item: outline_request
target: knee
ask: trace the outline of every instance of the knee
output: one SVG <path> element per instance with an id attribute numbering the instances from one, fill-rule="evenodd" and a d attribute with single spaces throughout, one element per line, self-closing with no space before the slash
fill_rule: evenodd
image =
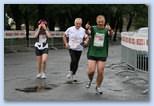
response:
<path id="1" fill-rule="evenodd" d="M 94 72 L 88 72 L 89 75 L 94 75 Z"/>
<path id="2" fill-rule="evenodd" d="M 99 69 L 98 74 L 99 75 L 104 75 L 104 71 L 102 70 L 100 71 Z"/>
<path id="3" fill-rule="evenodd" d="M 42 64 L 46 64 L 46 60 L 42 60 Z"/>
<path id="4" fill-rule="evenodd" d="M 93 75 L 95 72 L 95 70 L 90 70 L 89 68 L 88 73 L 89 75 Z"/>

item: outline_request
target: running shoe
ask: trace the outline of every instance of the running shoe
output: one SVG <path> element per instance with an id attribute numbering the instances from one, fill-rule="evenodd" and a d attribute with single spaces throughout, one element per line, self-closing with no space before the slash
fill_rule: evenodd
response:
<path id="1" fill-rule="evenodd" d="M 41 78 L 42 74 L 41 76 L 41 73 L 38 73 L 36 76 L 36 78 Z"/>
<path id="2" fill-rule="evenodd" d="M 90 88 L 91 86 L 92 81 L 88 81 L 87 85 L 86 83 L 86 88 Z"/>
<path id="3" fill-rule="evenodd" d="M 100 87 L 96 87 L 96 94 L 100 95 L 104 93 L 103 92 L 101 88 Z"/>
<path id="4" fill-rule="evenodd" d="M 68 73 L 66 77 L 69 79 L 72 79 L 73 78 L 72 71 L 68 71 Z"/>
<path id="5" fill-rule="evenodd" d="M 41 77 L 42 79 L 46 79 L 47 78 L 45 73 L 42 73 Z"/>

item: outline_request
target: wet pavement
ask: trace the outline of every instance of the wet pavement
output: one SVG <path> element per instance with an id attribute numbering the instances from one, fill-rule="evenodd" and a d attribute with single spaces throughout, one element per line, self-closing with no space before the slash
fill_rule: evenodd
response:
<path id="1" fill-rule="evenodd" d="M 24 52 L 9 53 L 5 54 L 4 61 L 4 99 L 7 101 L 51 101 L 97 101 L 95 100 L 102 101 L 149 101 L 150 97 L 148 90 L 149 82 L 149 76 L 147 72 L 137 72 L 135 71 L 124 63 L 121 63 L 120 59 L 121 53 L 121 45 L 111 45 L 109 49 L 109 56 L 106 64 L 104 81 L 102 85 L 103 91 L 103 95 L 99 95 L 99 96 L 95 94 L 95 89 L 96 73 L 90 89 L 85 88 L 86 84 L 88 80 L 86 73 L 87 69 L 86 49 L 83 51 L 80 62 L 78 71 L 75 77 L 76 80 L 70 82 L 66 77 L 67 72 L 69 69 L 69 64 L 70 60 L 68 51 L 64 49 L 58 50 L 49 50 L 49 56 L 47 66 L 47 79 L 36 79 L 36 63 L 34 51 Z"/>

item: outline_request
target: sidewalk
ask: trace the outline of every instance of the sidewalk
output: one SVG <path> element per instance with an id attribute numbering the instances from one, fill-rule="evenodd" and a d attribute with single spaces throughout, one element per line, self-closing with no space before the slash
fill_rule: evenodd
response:
<path id="1" fill-rule="evenodd" d="M 120 62 L 121 50 L 120 45 L 111 45 L 109 49 L 109 55 L 106 66 L 105 70 L 105 74 L 104 81 L 102 87 L 104 91 L 104 94 L 99 96 L 95 94 L 95 78 L 93 81 L 91 88 L 87 90 L 85 87 L 88 78 L 86 74 L 87 68 L 87 61 L 86 54 L 87 50 L 83 51 L 79 66 L 79 68 L 76 76 L 77 82 L 72 84 L 68 82 L 66 78 L 66 74 L 69 69 L 69 64 L 70 60 L 69 56 L 68 51 L 63 49 L 59 50 L 49 50 L 49 57 L 47 67 L 47 80 L 35 80 L 36 72 L 36 66 L 35 55 L 33 51 L 29 52 L 12 53 L 6 54 L 5 53 L 4 64 L 4 99 L 7 101 L 51 101 L 49 102 L 56 101 L 97 101 L 95 100 L 104 101 L 149 101 L 149 94 L 143 92 L 147 87 L 148 79 L 149 81 L 148 73 L 138 73 L 133 72 L 126 67 L 126 65 Z M 36 88 L 37 85 L 42 85 L 46 86 L 46 90 L 37 89 L 37 92 L 32 92 L 33 88 L 30 92 L 25 92 L 21 91 L 25 88 L 30 87 Z M 128 80 L 128 78 L 133 77 L 139 77 L 138 76 L 143 78 L 139 79 Z"/>

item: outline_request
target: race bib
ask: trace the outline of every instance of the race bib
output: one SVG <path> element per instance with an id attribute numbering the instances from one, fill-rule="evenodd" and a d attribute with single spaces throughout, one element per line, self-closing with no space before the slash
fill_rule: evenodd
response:
<path id="1" fill-rule="evenodd" d="M 103 47 L 104 45 L 104 39 L 105 35 L 104 34 L 96 33 L 94 39 L 94 46 L 97 47 Z"/>

